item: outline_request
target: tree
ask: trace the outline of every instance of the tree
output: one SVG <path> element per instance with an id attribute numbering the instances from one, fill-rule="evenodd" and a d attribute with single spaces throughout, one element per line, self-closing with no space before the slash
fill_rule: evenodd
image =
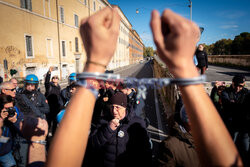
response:
<path id="1" fill-rule="evenodd" d="M 222 39 L 218 41 L 214 44 L 213 54 L 216 55 L 226 55 L 231 54 L 231 50 L 232 40 L 230 39 Z"/>
<path id="2" fill-rule="evenodd" d="M 153 57 L 154 53 L 154 51 L 152 47 L 145 47 L 143 52 L 143 56 L 144 58 L 149 57 Z"/>
<path id="3" fill-rule="evenodd" d="M 250 33 L 246 32 L 244 32 L 239 35 L 235 36 L 234 40 L 228 39 L 222 39 L 210 45 L 205 45 L 205 49 L 208 54 L 211 55 L 229 55 L 233 54 L 237 55 L 242 54 L 250 54 Z"/>
<path id="4" fill-rule="evenodd" d="M 235 37 L 232 44 L 232 53 L 235 54 L 250 54 L 250 33 L 246 32 L 241 33 L 240 35 L 236 36 Z"/>

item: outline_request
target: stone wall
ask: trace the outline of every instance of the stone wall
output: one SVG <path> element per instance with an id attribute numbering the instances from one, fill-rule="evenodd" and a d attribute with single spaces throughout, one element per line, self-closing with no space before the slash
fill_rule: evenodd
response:
<path id="1" fill-rule="evenodd" d="M 249 68 L 250 70 L 250 55 L 209 55 L 208 58 L 208 62 L 212 64 L 225 65 L 239 66 Z"/>
<path id="2" fill-rule="evenodd" d="M 162 102 L 164 107 L 165 113 L 168 119 L 174 112 L 175 110 L 175 105 L 178 98 L 178 94 L 177 87 L 174 85 L 169 85 L 169 86 L 158 89 L 159 95 L 160 93 L 161 102 Z M 154 66 L 153 64 L 154 70 L 154 77 L 157 78 L 173 78 L 173 77 L 166 67 L 160 62 L 154 60 Z"/>

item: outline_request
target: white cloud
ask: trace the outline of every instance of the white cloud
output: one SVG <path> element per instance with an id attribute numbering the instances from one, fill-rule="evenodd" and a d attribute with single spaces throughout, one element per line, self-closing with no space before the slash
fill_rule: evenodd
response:
<path id="1" fill-rule="evenodd" d="M 236 19 L 240 18 L 246 15 L 247 13 L 243 11 L 232 11 L 234 10 L 231 11 L 227 10 L 229 11 L 225 11 L 219 12 L 216 14 L 220 17 L 221 17 L 233 20 Z"/>
<path id="2" fill-rule="evenodd" d="M 234 29 L 240 27 L 237 25 L 233 25 L 227 24 L 229 25 L 223 25 L 219 27 L 222 29 Z"/>
<path id="3" fill-rule="evenodd" d="M 144 33 L 140 35 L 140 36 L 144 42 L 149 41 L 153 41 L 152 35 L 148 33 Z"/>

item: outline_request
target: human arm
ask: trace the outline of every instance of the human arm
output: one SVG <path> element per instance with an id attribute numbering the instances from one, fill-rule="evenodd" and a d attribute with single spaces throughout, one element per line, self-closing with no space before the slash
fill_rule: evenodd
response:
<path id="1" fill-rule="evenodd" d="M 52 69 L 52 67 L 50 67 L 48 72 L 47 72 L 45 77 L 45 81 L 44 85 L 45 83 L 46 93 L 47 91 L 48 90 L 50 85 L 50 81 Z"/>
<path id="2" fill-rule="evenodd" d="M 73 167 L 81 166 L 82 161 L 84 156 L 87 143 L 94 106 L 96 100 L 94 96 L 91 91 L 85 88 L 78 88 L 77 92 L 72 98 L 70 102 L 67 107 L 65 114 L 59 127 L 57 130 L 51 145 L 50 148 L 48 157 L 47 166 L 51 167 L 58 166 L 75 166 Z M 114 54 L 118 37 L 119 31 L 120 17 L 115 9 L 107 7 L 88 18 L 81 21 L 80 31 L 83 41 L 87 55 L 87 59 L 93 61 L 103 64 L 107 65 Z M 84 71 L 87 72 L 97 72 L 104 73 L 105 69 L 104 67 L 93 64 L 86 64 Z"/>
<path id="3" fill-rule="evenodd" d="M 113 139 L 115 136 L 117 132 L 116 130 L 112 130 L 109 126 L 108 122 L 107 124 L 104 124 L 93 129 L 91 129 L 91 132 L 89 136 L 89 141 L 93 149 L 94 148 L 99 149 L 103 146 L 109 141 L 113 141 Z"/>
<path id="4" fill-rule="evenodd" d="M 225 126 L 222 121 L 209 97 L 206 93 L 202 84 L 196 85 L 180 86 L 180 88 L 187 113 L 190 120 L 192 134 L 194 138 L 200 160 L 205 166 L 221 166 L 242 165 L 241 159 L 233 142 Z M 174 76 L 176 78 L 191 78 L 199 76 L 198 72 L 193 63 L 193 54 L 195 51 L 195 46 L 199 32 L 198 27 L 193 23 L 185 19 L 169 10 L 165 10 L 161 18 L 159 13 L 155 11 L 152 12 L 151 26 L 155 43 L 157 47 L 158 54 L 168 67 L 170 71 Z"/>
<path id="5" fill-rule="evenodd" d="M 31 141 L 45 141 L 48 131 L 48 125 L 46 120 L 39 118 L 29 117 L 25 117 L 23 122 L 21 122 L 20 127 L 23 137 L 26 138 L 28 142 Z M 30 142 L 29 144 L 28 159 L 28 167 L 34 166 L 35 167 L 44 166 L 46 159 L 46 152 L 45 145 L 43 144 Z"/>

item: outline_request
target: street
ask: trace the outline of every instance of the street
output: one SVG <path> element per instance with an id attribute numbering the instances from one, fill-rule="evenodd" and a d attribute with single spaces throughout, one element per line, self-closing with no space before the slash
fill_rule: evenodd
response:
<path id="1" fill-rule="evenodd" d="M 159 143 L 167 137 L 166 122 L 165 118 L 164 117 L 164 112 L 160 102 L 157 100 L 159 100 L 157 91 L 152 89 L 148 89 L 147 91 L 147 95 L 145 101 L 145 109 L 144 107 L 146 117 L 150 120 L 150 124 L 148 127 L 148 132 L 151 138 L 151 140 L 153 144 L 153 156 L 157 156 L 158 149 L 159 145 Z M 149 61 L 144 61 L 144 63 L 140 64 L 136 64 L 122 70 L 116 71 L 115 72 L 116 74 L 120 74 L 122 78 L 123 77 L 127 77 L 146 78 L 153 78 L 153 72 L 151 64 Z"/>
<path id="2" fill-rule="evenodd" d="M 148 131 L 150 136 L 153 143 L 153 156 L 157 156 L 158 149 L 159 145 L 159 143 L 167 137 L 167 133 L 166 126 L 167 125 L 163 109 L 159 100 L 157 91 L 152 89 L 148 89 L 147 92 L 147 97 L 145 101 L 145 111 L 146 117 L 150 120 L 150 124 L 148 128 Z M 250 80 L 250 72 L 248 71 L 223 67 L 216 66 L 212 65 L 209 65 L 209 67 L 206 73 L 207 78 L 207 82 L 218 81 L 228 81 L 230 84 L 233 76 L 238 74 L 243 75 L 245 75 L 248 81 Z M 152 78 L 153 76 L 153 71 L 150 62 L 146 61 L 144 63 L 131 65 L 119 70 L 115 70 L 114 73 L 119 74 L 124 78 L 125 77 L 148 78 Z M 206 87 L 210 87 L 211 87 L 211 83 L 205 85 L 210 85 Z M 210 88 L 209 89 L 208 93 L 210 93 Z"/>
<path id="3" fill-rule="evenodd" d="M 247 81 L 250 81 L 250 71 L 235 69 L 230 68 L 226 67 L 215 66 L 213 65 L 209 65 L 208 68 L 207 72 L 206 70 L 207 80 L 208 82 L 215 81 L 232 81 L 232 77 L 235 75 L 245 75 Z"/>

